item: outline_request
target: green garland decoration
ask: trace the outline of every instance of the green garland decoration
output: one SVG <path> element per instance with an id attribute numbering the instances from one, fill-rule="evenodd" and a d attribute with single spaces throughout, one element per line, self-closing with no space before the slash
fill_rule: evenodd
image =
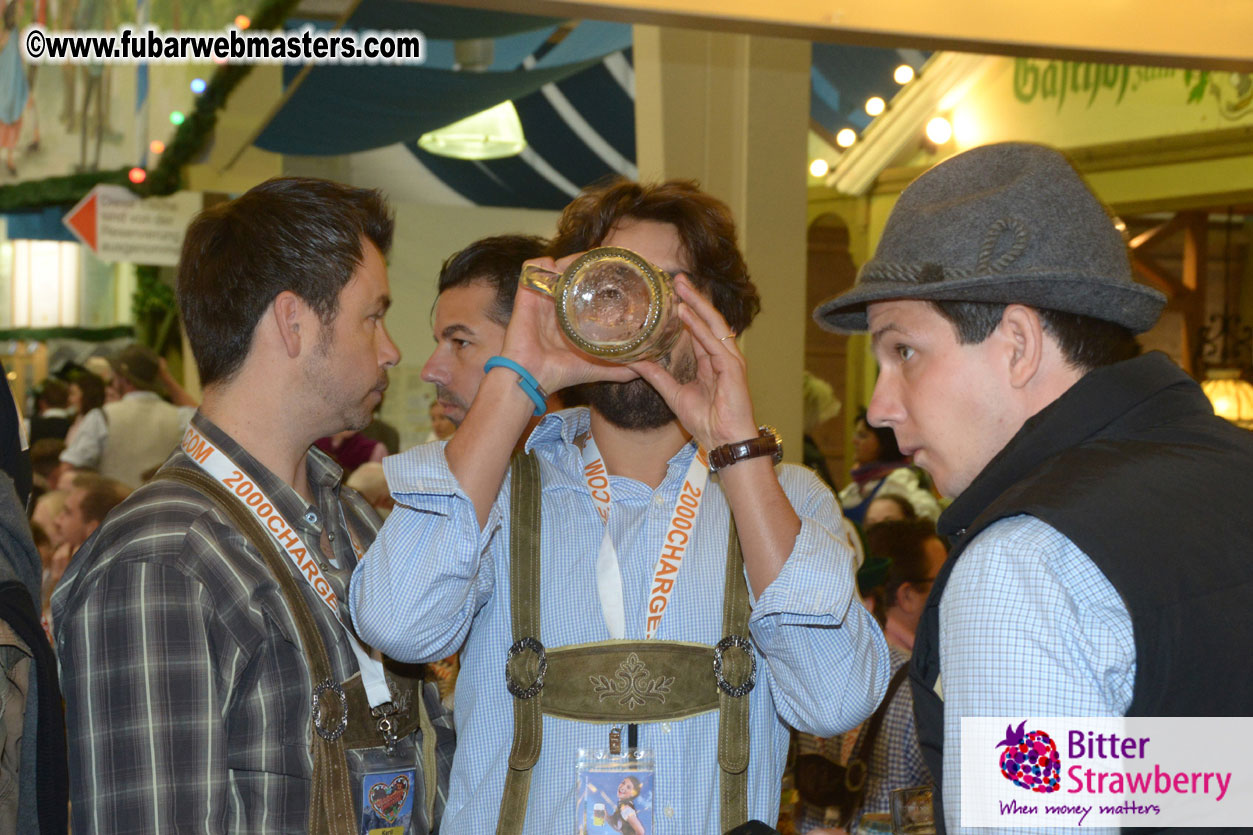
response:
<path id="1" fill-rule="evenodd" d="M 129 168 L 81 173 L 28 181 L 0 188 L 0 212 L 60 206 L 67 211 L 99 184 L 115 184 L 125 186 L 141 197 L 175 194 L 183 185 L 183 170 L 205 147 L 213 133 L 220 112 L 238 85 L 254 69 L 252 64 L 228 63 L 218 67 L 209 80 L 205 90 L 196 100 L 194 110 L 177 129 L 156 167 L 149 171 L 143 184 L 133 185 L 129 179 Z M 172 288 L 160 280 L 157 267 L 138 266 L 136 291 L 132 302 L 136 325 L 100 330 L 78 329 L 58 329 L 0 331 L 0 337 L 9 332 L 9 338 L 56 338 L 64 332 L 74 338 L 103 339 L 134 333 L 137 340 L 161 353 L 177 327 L 177 309 Z M 263 0 L 254 15 L 252 28 L 266 30 L 280 28 L 300 0 Z"/>
<path id="2" fill-rule="evenodd" d="M 37 328 L 24 328 L 0 329 L 0 341 L 20 340 L 45 342 L 56 339 L 70 339 L 91 342 L 100 342 L 134 336 L 134 327 L 127 325 L 105 328 L 91 328 L 68 326 Z"/>
<path id="3" fill-rule="evenodd" d="M 60 206 L 67 211 L 98 184 L 110 184 L 129 185 L 128 168 L 110 171 L 99 171 L 73 174 L 23 182 L 0 188 L 0 212 Z"/>
<path id="4" fill-rule="evenodd" d="M 116 184 L 126 186 L 140 196 L 162 196 L 175 193 L 183 185 L 182 170 L 205 148 L 216 124 L 219 110 L 226 105 L 229 96 L 253 68 L 250 64 L 228 63 L 217 68 L 202 94 L 196 100 L 194 110 L 177 129 L 156 167 L 149 171 L 144 183 L 135 185 L 129 182 L 129 168 L 81 173 L 22 182 L 0 188 L 0 212 L 59 206 L 69 208 L 99 184 Z M 298 4 L 299 0 L 262 0 L 253 19 L 253 29 L 278 29 Z"/>
<path id="5" fill-rule="evenodd" d="M 150 171 L 145 182 L 132 189 L 144 196 L 158 196 L 172 194 L 182 186 L 182 170 L 204 147 L 216 124 L 219 112 L 240 82 L 251 72 L 253 65 L 229 63 L 219 66 L 210 79 L 204 92 L 197 98 L 194 109 L 177 129 L 174 137 L 167 146 L 156 168 Z M 258 9 L 250 29 L 278 29 L 298 4 L 300 0 L 265 0 Z"/>

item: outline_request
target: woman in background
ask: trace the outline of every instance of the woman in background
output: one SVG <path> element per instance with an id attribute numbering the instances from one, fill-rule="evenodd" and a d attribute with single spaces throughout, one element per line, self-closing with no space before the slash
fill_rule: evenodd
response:
<path id="1" fill-rule="evenodd" d="M 940 512 L 939 503 L 920 477 L 920 472 L 910 464 L 897 445 L 893 431 L 889 428 L 876 429 L 868 424 L 865 408 L 858 412 L 853 439 L 855 466 L 851 469 L 852 482 L 839 492 L 839 499 L 847 518 L 862 526 L 869 505 L 879 495 L 897 495 L 906 499 L 920 517 L 936 520 Z"/>

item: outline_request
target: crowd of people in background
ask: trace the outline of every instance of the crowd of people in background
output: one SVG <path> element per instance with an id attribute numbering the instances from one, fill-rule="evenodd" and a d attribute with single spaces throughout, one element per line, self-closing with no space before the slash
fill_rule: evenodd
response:
<path id="1" fill-rule="evenodd" d="M 903 195 L 855 289 L 818 307 L 814 317 L 831 331 L 868 331 L 880 371 L 871 400 L 852 420 L 853 465 L 841 486 L 813 437 L 841 408 L 828 382 L 804 375 L 804 468 L 784 464 L 777 432 L 756 422 L 738 339 L 761 307 L 726 206 L 689 181 L 601 183 L 565 208 L 554 240 L 510 234 L 475 241 L 443 263 L 431 320 L 436 344 L 421 373 L 434 390 L 427 441 L 401 453 L 397 430 L 376 416 L 400 352 L 385 328 L 393 218 L 381 193 L 308 178 L 277 178 L 202 212 L 188 229 L 178 280 L 179 305 L 205 390 L 198 404 L 155 352 L 138 344 L 59 369 L 36 388 L 28 422 L 30 491 L 0 434 L 0 647 L 23 646 L 34 659 L 22 736 L 0 740 L 0 780 L 20 785 L 15 799 L 0 792 L 0 821 L 26 812 L 47 831 L 63 831 L 71 807 L 76 832 L 181 831 L 213 819 L 221 830 L 336 832 L 396 822 L 384 800 L 414 793 L 403 832 L 563 832 L 569 822 L 571 756 L 600 744 L 659 752 L 664 768 L 621 777 L 616 798 L 589 781 L 577 791 L 618 831 L 650 832 L 644 821 L 671 819 L 662 831 L 710 834 L 767 818 L 785 835 L 884 832 L 894 789 L 934 786 L 936 832 L 960 829 L 959 720 L 1031 710 L 1041 716 L 1243 716 L 1253 684 L 1246 666 L 1217 663 L 1253 646 L 1249 531 L 1223 528 L 1253 493 L 1253 440 L 1214 416 L 1198 386 L 1162 355 L 1140 356 L 1134 337 L 1156 322 L 1164 299 L 1132 281 L 1122 241 L 1074 170 L 1047 148 L 1009 144 L 965 153 L 927 173 Z M 551 301 L 518 285 L 528 270 L 555 273 L 599 245 L 631 248 L 671 275 L 684 332 L 659 362 L 594 363 L 560 336 Z M 651 666 L 673 672 L 649 681 L 639 714 L 602 706 L 616 679 L 636 687 Z M 0 705 L 27 684 L 15 654 L 0 652 Z M 1140 638 L 1146 631 L 1197 649 L 1196 658 L 1165 658 Z M 1162 501 L 1161 485 L 1187 480 L 1197 499 L 1182 509 Z M 1041 666 L 1067 683 L 1045 694 L 1029 692 Z M 1018 236 L 1009 252 L 986 264 L 1007 232 Z M 685 560 L 684 594 L 670 597 Z M 954 216 L 935 223 L 932 201 Z M 1208 558 L 1180 565 L 1191 548 Z"/>
<path id="2" fill-rule="evenodd" d="M 132 344 L 104 356 L 93 355 L 82 363 L 68 362 L 34 387 L 24 429 L 29 449 L 32 484 L 28 515 L 32 537 L 42 559 L 41 608 L 43 626 L 52 640 L 51 595 L 74 554 L 117 505 L 154 474 L 180 440 L 198 403 L 170 372 L 166 361 L 144 345 Z M 345 483 L 362 494 L 384 518 L 393 503 L 379 461 L 399 451 L 399 432 L 377 415 L 364 431 L 350 430 L 320 439 L 315 444 L 343 467 Z M 447 438 L 455 427 L 447 422 L 437 401 L 431 403 L 432 430 Z"/>

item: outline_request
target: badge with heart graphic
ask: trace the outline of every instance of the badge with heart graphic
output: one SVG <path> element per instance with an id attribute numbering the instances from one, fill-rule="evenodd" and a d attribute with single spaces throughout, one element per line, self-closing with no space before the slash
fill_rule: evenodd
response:
<path id="1" fill-rule="evenodd" d="M 410 781 L 408 776 L 402 774 L 393 779 L 390 784 L 383 782 L 376 783 L 370 787 L 368 794 L 369 802 L 373 809 L 389 823 L 394 824 L 397 820 L 410 790 Z"/>

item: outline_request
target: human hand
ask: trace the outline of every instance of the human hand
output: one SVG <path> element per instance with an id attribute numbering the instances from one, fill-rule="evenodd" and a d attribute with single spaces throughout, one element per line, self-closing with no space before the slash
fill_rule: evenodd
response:
<path id="1" fill-rule="evenodd" d="M 667 369 L 652 361 L 638 361 L 629 366 L 656 389 L 685 427 L 706 450 L 755 437 L 758 433 L 747 383 L 746 362 L 737 345 L 734 333 L 716 308 L 683 274 L 675 279 L 676 292 L 682 303 L 675 309 L 686 327 L 696 367 L 695 379 L 681 383 L 673 375 L 676 365 L 682 361 L 683 341 L 677 342 Z"/>
<path id="2" fill-rule="evenodd" d="M 516 295 L 513 313 L 505 335 L 502 355 L 519 363 L 532 374 L 547 393 L 582 383 L 600 381 L 625 382 L 636 378 L 639 374 L 627 366 L 595 359 L 578 350 L 565 336 L 557 322 L 556 309 L 552 298 L 540 292 L 521 285 Z M 555 260 L 546 257 L 527 261 L 523 266 L 533 265 L 559 274 L 582 253 Z"/>

